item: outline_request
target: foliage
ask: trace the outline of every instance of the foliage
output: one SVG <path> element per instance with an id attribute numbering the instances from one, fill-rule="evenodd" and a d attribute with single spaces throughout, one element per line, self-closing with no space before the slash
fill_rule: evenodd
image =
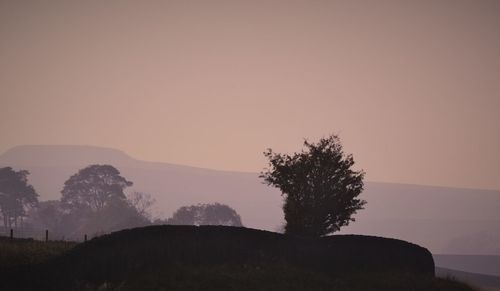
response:
<path id="1" fill-rule="evenodd" d="M 117 169 L 110 165 L 90 165 L 72 176 L 66 181 L 63 188 L 61 201 L 64 207 L 70 211 L 86 208 L 93 212 L 96 212 L 103 209 L 114 200 L 126 200 L 124 189 L 134 184 L 122 177 Z"/>
<path id="2" fill-rule="evenodd" d="M 26 211 L 30 208 L 35 206 L 38 202 L 38 195 L 32 186 L 28 184 L 27 177 L 30 173 L 25 170 L 15 171 L 10 167 L 0 168 L 0 209 L 3 219 L 3 223 L 5 228 L 17 227 L 22 220 L 23 217 L 26 216 Z"/>
<path id="3" fill-rule="evenodd" d="M 285 230 L 287 234 L 315 237 L 333 233 L 355 219 L 351 216 L 361 209 L 366 202 L 357 198 L 363 189 L 364 172 L 353 170 L 354 161 L 352 155 L 346 155 L 337 136 L 333 135 L 327 138 L 323 138 L 317 143 L 304 142 L 305 150 L 291 155 L 274 153 L 271 149 L 264 153 L 269 160 L 269 168 L 259 176 L 268 184 L 280 189 L 284 198 L 284 204 L 283 208 L 286 222 Z"/>
<path id="4" fill-rule="evenodd" d="M 172 217 L 167 220 L 167 224 L 182 225 L 213 225 L 236 226 L 242 226 L 241 218 L 234 209 L 226 205 L 217 203 L 211 204 L 201 204 L 181 207 L 175 211 Z"/>
<path id="5" fill-rule="evenodd" d="M 23 225 L 22 232 L 16 232 L 16 236 L 43 238 L 46 229 L 49 231 L 49 240 L 63 239 L 83 240 L 85 233 L 89 237 L 126 228 L 145 226 L 151 224 L 151 216 L 149 211 L 154 202 L 151 195 L 140 192 L 133 192 L 126 197 L 123 190 L 133 184 L 126 180 L 117 169 L 109 165 L 90 165 L 70 177 L 65 183 L 61 199 L 38 202 L 37 194 L 31 185 L 27 184 L 27 176 L 29 172 L 24 170 L 16 172 L 9 167 L 0 169 L 0 208 L 6 229 Z"/>
<path id="6" fill-rule="evenodd" d="M 63 189 L 59 212 L 64 222 L 59 229 L 68 238 L 81 240 L 84 234 L 88 234 L 89 237 L 126 228 L 144 226 L 150 224 L 148 210 L 154 202 L 150 195 L 136 192 L 127 198 L 124 192 L 125 188 L 131 186 L 132 182 L 125 179 L 116 168 L 110 165 L 90 165 L 72 176 L 66 181 Z"/>

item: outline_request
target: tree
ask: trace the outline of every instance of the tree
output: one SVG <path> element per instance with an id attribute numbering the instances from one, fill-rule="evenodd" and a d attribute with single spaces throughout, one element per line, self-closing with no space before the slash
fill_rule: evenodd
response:
<path id="1" fill-rule="evenodd" d="M 18 227 L 20 221 L 22 224 L 22 218 L 26 215 L 26 211 L 30 208 L 35 206 L 38 202 L 38 195 L 32 186 L 28 184 L 27 177 L 30 173 L 25 170 L 15 171 L 10 167 L 0 168 L 0 208 L 3 219 L 3 223 L 6 228 Z"/>
<path id="2" fill-rule="evenodd" d="M 147 212 L 154 202 L 150 195 L 138 192 L 134 192 L 127 198 L 124 192 L 125 189 L 133 184 L 120 175 L 119 171 L 111 165 L 92 165 L 80 170 L 66 181 L 62 193 L 61 204 L 64 211 L 64 233 L 71 238 L 81 238 L 83 233 L 93 235 L 122 229 L 147 225 L 151 223 Z"/>
<path id="3" fill-rule="evenodd" d="M 305 140 L 304 145 L 305 149 L 298 153 L 291 155 L 274 153 L 270 148 L 263 154 L 269 159 L 269 166 L 260 176 L 269 185 L 280 189 L 284 198 L 285 233 L 289 234 L 312 237 L 317 237 L 333 233 L 356 219 L 351 216 L 361 209 L 366 202 L 357 198 L 363 189 L 364 171 L 353 171 L 354 160 L 351 154 L 345 155 L 339 139 L 335 134 L 326 138 L 322 138 L 318 143 L 311 143 Z"/>
<path id="4" fill-rule="evenodd" d="M 26 224 L 30 227 L 33 231 L 41 234 L 45 230 L 49 230 L 50 235 L 53 239 L 55 238 L 62 239 L 65 234 L 65 230 L 64 226 L 70 223 L 67 216 L 64 213 L 59 200 L 50 200 L 46 201 L 40 201 L 37 206 L 31 209 L 27 214 Z"/>
<path id="5" fill-rule="evenodd" d="M 154 204 L 155 204 L 155 200 L 151 195 L 151 194 L 135 191 L 132 192 L 128 194 L 127 195 L 127 200 L 130 206 L 135 208 L 138 213 L 144 217 L 149 219 L 150 221 L 152 218 L 151 209 Z"/>
<path id="6" fill-rule="evenodd" d="M 136 208 L 129 204 L 127 200 L 117 199 L 107 204 L 102 210 L 88 214 L 85 218 L 84 223 L 80 224 L 77 230 L 73 235 L 80 236 L 85 233 L 92 235 L 102 234 L 120 230 L 122 229 L 146 226 L 151 224 L 150 220 L 142 214 L 138 212 Z"/>
<path id="7" fill-rule="evenodd" d="M 223 204 L 215 203 L 213 204 L 201 204 L 181 207 L 177 210 L 176 210 L 171 218 L 167 219 L 167 224 L 184 225 L 214 225 L 237 226 L 242 226 L 241 218 L 233 208 Z"/>
<path id="8" fill-rule="evenodd" d="M 66 181 L 63 188 L 61 201 L 64 207 L 69 211 L 73 211 L 86 209 L 92 212 L 97 212 L 103 209 L 114 200 L 126 200 L 124 189 L 134 184 L 122 177 L 117 169 L 110 165 L 90 165 L 72 176 Z"/>

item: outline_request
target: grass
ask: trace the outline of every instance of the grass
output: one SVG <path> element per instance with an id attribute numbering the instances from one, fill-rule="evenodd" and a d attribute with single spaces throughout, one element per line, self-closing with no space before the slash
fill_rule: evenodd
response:
<path id="1" fill-rule="evenodd" d="M 99 286 L 87 287 L 91 290 L 99 289 L 104 290 L 178 290 L 264 290 L 282 291 L 322 290 L 351 291 L 390 291 L 394 290 L 421 291 L 470 291 L 475 290 L 467 285 L 452 279 L 446 279 L 426 277 L 408 273 L 347 273 L 335 275 L 330 275 L 285 265 L 272 265 L 259 268 L 253 268 L 249 267 L 237 268 L 233 266 L 199 267 L 181 267 L 153 272 L 135 274 L 122 281 L 114 283 L 107 282 Z"/>
<path id="2" fill-rule="evenodd" d="M 51 241 L 47 242 L 30 239 L 15 239 L 11 241 L 10 238 L 4 237 L 0 237 L 0 271 L 22 266 L 25 265 L 33 265 L 41 263 L 58 256 L 72 249 L 77 243 L 64 241 Z"/>

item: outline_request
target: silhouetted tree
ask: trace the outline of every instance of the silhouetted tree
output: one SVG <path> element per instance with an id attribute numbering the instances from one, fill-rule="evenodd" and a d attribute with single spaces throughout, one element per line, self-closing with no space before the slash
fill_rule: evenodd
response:
<path id="1" fill-rule="evenodd" d="M 85 233 L 89 234 L 104 233 L 124 228 L 146 225 L 150 222 L 146 217 L 142 216 L 127 199 L 124 193 L 124 189 L 134 184 L 122 177 L 117 169 L 110 165 L 90 165 L 72 176 L 65 182 L 62 192 L 61 205 L 64 211 L 64 231 L 67 236 L 73 238 L 77 237 L 80 238 Z"/>
<path id="2" fill-rule="evenodd" d="M 241 218 L 233 208 L 223 204 L 215 203 L 213 204 L 201 204 L 181 207 L 176 211 L 174 213 L 172 217 L 167 220 L 167 224 L 184 225 L 214 225 L 237 226 L 242 226 Z"/>
<path id="3" fill-rule="evenodd" d="M 104 209 L 109 203 L 115 200 L 126 200 L 124 189 L 134 184 L 122 177 L 117 169 L 110 165 L 90 165 L 72 176 L 66 181 L 63 188 L 61 201 L 63 205 L 67 210 L 72 211 L 78 209 L 87 209 L 94 212 Z"/>
<path id="4" fill-rule="evenodd" d="M 26 214 L 27 209 L 34 206 L 38 203 L 38 195 L 32 186 L 28 184 L 27 177 L 30 173 L 25 170 L 15 171 L 10 167 L 5 167 L 0 169 L 0 208 L 3 219 L 3 223 L 5 228 L 18 227 L 20 222 L 22 224 L 22 219 Z"/>
<path id="5" fill-rule="evenodd" d="M 366 202 L 357 198 L 363 189 L 364 171 L 353 171 L 354 161 L 352 155 L 344 154 L 340 140 L 335 134 L 327 138 L 322 138 L 317 144 L 304 141 L 305 150 L 291 155 L 274 153 L 270 148 L 264 154 L 269 160 L 269 166 L 260 176 L 268 184 L 280 189 L 284 197 L 285 233 L 303 236 L 316 237 L 332 233 L 349 224 L 350 221 L 355 221 L 351 216 L 361 209 Z"/>
<path id="6" fill-rule="evenodd" d="M 224 204 L 215 203 L 213 204 L 205 204 L 201 217 L 200 225 L 214 225 L 237 226 L 242 226 L 241 218 L 234 209 Z"/>

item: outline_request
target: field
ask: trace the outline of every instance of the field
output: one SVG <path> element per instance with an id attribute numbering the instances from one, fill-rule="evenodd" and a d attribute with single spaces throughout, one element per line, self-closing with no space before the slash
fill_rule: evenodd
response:
<path id="1" fill-rule="evenodd" d="M 1 239 L 0 246 L 2 275 L 0 290 L 341 290 L 474 290 L 465 284 L 449 279 L 436 278 L 430 274 L 426 250 L 401 241 L 361 236 L 337 236 L 324 240 L 309 240 L 293 239 L 277 234 L 241 228 L 156 226 L 117 232 L 79 244 L 68 242 L 44 242 Z M 376 249 L 366 248 L 368 243 Z M 381 257 L 390 258 L 384 261 Z M 393 254 L 387 252 L 394 249 Z"/>
<path id="2" fill-rule="evenodd" d="M 54 241 L 44 242 L 31 239 L 15 239 L 12 241 L 6 237 L 0 237 L 0 272 L 14 268 L 27 265 L 35 265 L 46 261 L 52 258 L 56 257 L 73 248 L 77 243 L 73 242 L 59 241 Z"/>

